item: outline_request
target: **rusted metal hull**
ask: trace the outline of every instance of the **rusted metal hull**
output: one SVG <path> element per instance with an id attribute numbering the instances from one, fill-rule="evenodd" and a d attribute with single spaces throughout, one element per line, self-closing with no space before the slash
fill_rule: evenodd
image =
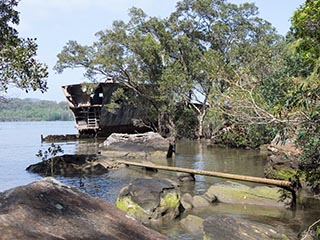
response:
<path id="1" fill-rule="evenodd" d="M 110 104 L 112 100 L 112 94 L 121 87 L 118 83 L 100 83 L 95 85 L 91 89 L 87 89 L 91 86 L 88 84 L 77 84 L 61 86 L 65 95 L 70 109 L 73 113 L 77 128 L 80 136 L 90 137 L 91 136 L 108 136 L 113 133 L 142 133 L 150 130 L 151 128 L 135 126 L 133 122 L 137 119 L 142 119 L 144 115 L 143 111 L 140 110 L 127 103 L 121 103 L 117 109 L 112 111 L 107 108 L 108 104 Z"/>

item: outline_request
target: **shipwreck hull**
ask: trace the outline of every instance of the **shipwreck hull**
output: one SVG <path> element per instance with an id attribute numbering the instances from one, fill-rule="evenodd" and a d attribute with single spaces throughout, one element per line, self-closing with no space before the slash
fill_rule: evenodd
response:
<path id="1" fill-rule="evenodd" d="M 143 119 L 146 113 L 141 109 L 136 108 L 128 103 L 123 102 L 115 109 L 109 109 L 108 106 L 112 101 L 112 94 L 121 87 L 118 83 L 107 83 L 91 84 L 75 84 L 62 86 L 63 91 L 68 103 L 68 105 L 73 114 L 80 137 L 102 136 L 106 137 L 113 133 L 141 133 L 150 131 L 150 128 L 138 126 L 133 123 L 139 119 Z"/>

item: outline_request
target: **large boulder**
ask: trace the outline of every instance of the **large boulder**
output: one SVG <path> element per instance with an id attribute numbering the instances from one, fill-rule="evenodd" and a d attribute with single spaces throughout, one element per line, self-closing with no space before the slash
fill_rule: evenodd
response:
<path id="1" fill-rule="evenodd" d="M 177 186 L 172 182 L 168 180 L 164 179 L 136 179 L 130 184 L 122 189 L 116 201 L 116 206 L 120 209 L 124 211 L 129 215 L 147 224 L 152 224 L 165 222 L 176 218 L 180 213 L 180 192 Z"/>
<path id="2" fill-rule="evenodd" d="M 266 206 L 271 206 L 284 207 L 290 204 L 289 199 L 285 202 L 281 202 L 279 201 L 281 197 L 282 192 L 282 188 L 275 187 L 263 186 L 251 187 L 241 184 L 233 182 L 225 182 L 227 183 L 222 183 L 211 185 L 204 195 L 212 197 L 216 196 L 216 197 L 219 202 L 235 204 L 261 205 Z"/>
<path id="3" fill-rule="evenodd" d="M 267 148 L 267 161 L 265 167 L 265 176 L 269 178 L 274 178 L 278 179 L 287 180 L 294 178 L 297 174 L 299 167 L 299 159 L 301 151 L 295 147 L 293 143 L 288 142 L 284 144 L 278 144 L 274 143 L 269 145 Z"/>
<path id="4" fill-rule="evenodd" d="M 43 239 L 111 239 L 166 239 L 166 237 L 153 230 L 146 228 L 140 223 L 127 216 L 121 211 L 111 204 L 101 199 L 91 197 L 74 188 L 62 184 L 52 178 L 44 178 L 43 180 L 9 190 L 0 193 L 0 225 L 1 239 L 5 240 L 10 239 L 22 239 L 26 240 Z"/>
<path id="5" fill-rule="evenodd" d="M 101 149 L 101 154 L 105 156 L 116 158 L 142 158 L 146 159 L 155 158 L 164 158 L 167 156 L 170 146 L 174 152 L 173 141 L 163 138 L 160 134 L 153 132 L 146 132 L 148 133 L 134 134 L 125 134 L 113 133 L 100 145 Z"/>
<path id="6" fill-rule="evenodd" d="M 39 174 L 42 176 L 50 176 L 59 175 L 64 176 L 87 175 L 97 175 L 107 173 L 111 169 L 116 169 L 120 167 L 118 163 L 102 157 L 98 155 L 92 154 L 74 154 L 76 155 L 68 154 L 64 154 L 66 155 L 52 157 L 47 160 L 28 166 L 26 169 L 28 171 Z"/>
<path id="7" fill-rule="evenodd" d="M 240 217 L 215 214 L 215 215 L 206 219 L 203 224 L 204 239 L 209 240 L 223 239 L 236 240 L 259 239 L 266 239 L 264 240 L 273 239 L 289 239 L 287 236 L 274 227 L 253 221 L 248 220 Z"/>
<path id="8" fill-rule="evenodd" d="M 112 133 L 102 144 L 102 146 L 106 146 L 110 148 L 124 148 L 128 149 L 131 148 L 134 150 L 161 150 L 165 151 L 168 150 L 169 145 L 169 141 L 161 136 L 160 134 L 153 132 L 146 132 L 148 133 L 130 134 Z"/>

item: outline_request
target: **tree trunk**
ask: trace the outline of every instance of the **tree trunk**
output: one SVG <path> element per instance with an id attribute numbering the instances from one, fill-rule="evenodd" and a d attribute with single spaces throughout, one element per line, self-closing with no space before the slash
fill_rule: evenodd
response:
<path id="1" fill-rule="evenodd" d="M 201 111 L 199 115 L 197 116 L 198 122 L 198 139 L 202 139 L 203 137 L 204 125 L 204 121 L 206 113 L 206 110 L 202 110 L 204 111 Z"/>

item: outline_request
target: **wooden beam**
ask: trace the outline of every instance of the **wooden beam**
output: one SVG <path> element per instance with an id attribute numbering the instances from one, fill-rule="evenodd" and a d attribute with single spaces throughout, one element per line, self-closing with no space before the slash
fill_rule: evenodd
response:
<path id="1" fill-rule="evenodd" d="M 183 172 L 192 174 L 209 176 L 237 180 L 251 182 L 259 183 L 277 186 L 286 188 L 291 187 L 291 183 L 290 181 L 271 179 L 256 177 L 241 175 L 226 173 L 210 171 L 202 170 L 191 169 L 187 168 L 173 167 L 161 165 L 157 165 L 148 163 L 142 163 L 126 161 L 120 161 L 118 162 L 127 165 L 156 169 L 170 171 L 179 172 Z"/>
<path id="2" fill-rule="evenodd" d="M 292 188 L 293 183 L 289 181 L 281 180 L 271 179 L 256 177 L 242 175 L 226 173 L 210 171 L 185 168 L 166 166 L 162 165 L 158 165 L 150 163 L 142 163 L 127 161 L 117 161 L 120 163 L 124 164 L 128 166 L 135 166 L 147 168 L 152 169 L 156 169 L 169 171 L 180 172 L 188 173 L 196 175 L 201 175 L 215 177 L 224 178 L 243 181 L 271 185 L 280 187 L 289 191 L 292 193 L 292 198 L 291 207 L 295 207 L 296 203 L 296 192 L 293 187 Z"/>

